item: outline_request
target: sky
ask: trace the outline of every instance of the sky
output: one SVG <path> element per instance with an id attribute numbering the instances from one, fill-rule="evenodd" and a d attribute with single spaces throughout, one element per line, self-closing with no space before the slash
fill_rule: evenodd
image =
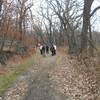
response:
<path id="1" fill-rule="evenodd" d="M 94 30 L 95 31 L 99 31 L 100 33 L 100 8 L 94 15 L 94 16 L 91 21 L 93 31 Z M 42 1 L 40 0 L 36 0 L 32 1 L 34 2 L 34 13 L 36 13 L 38 11 L 40 2 Z M 97 7 L 100 6 L 100 0 L 94 0 L 94 3 L 92 5 L 92 10 Z M 83 2 L 83 0 L 79 0 L 77 1 Z M 44 3 L 44 5 L 45 5 L 45 4 Z"/>
<path id="2" fill-rule="evenodd" d="M 96 31 L 100 32 L 100 8 L 94 15 L 92 18 L 91 22 L 92 26 L 92 28 L 95 32 Z M 90 10 L 92 10 L 97 7 L 100 6 L 100 0 L 94 0 L 94 1 L 92 5 L 92 9 Z M 79 2 L 83 2 L 85 0 L 78 0 Z"/>
<path id="3" fill-rule="evenodd" d="M 95 15 L 97 18 L 96 22 L 94 22 L 94 26 L 93 24 L 95 30 L 96 30 L 100 32 L 100 8 L 95 14 Z M 92 6 L 92 10 L 93 9 L 97 7 L 100 6 L 100 0 L 94 0 L 94 2 Z"/>

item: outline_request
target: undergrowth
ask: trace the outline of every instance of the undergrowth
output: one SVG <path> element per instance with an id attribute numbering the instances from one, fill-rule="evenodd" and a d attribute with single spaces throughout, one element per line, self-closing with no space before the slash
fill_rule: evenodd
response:
<path id="1" fill-rule="evenodd" d="M 20 64 L 15 67 L 15 69 L 10 71 L 5 74 L 0 76 L 0 94 L 2 97 L 3 94 L 11 85 L 17 78 L 17 77 L 27 70 L 31 65 L 32 67 L 32 65 L 34 62 L 34 56 L 30 56 L 32 57 L 26 59 Z"/>

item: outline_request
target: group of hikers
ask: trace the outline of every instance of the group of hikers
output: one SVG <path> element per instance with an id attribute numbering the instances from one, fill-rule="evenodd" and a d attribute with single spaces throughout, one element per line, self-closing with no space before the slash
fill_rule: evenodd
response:
<path id="1" fill-rule="evenodd" d="M 41 55 L 49 54 L 51 52 L 52 57 L 53 56 L 56 55 L 56 45 L 51 44 L 53 45 L 50 46 L 46 45 L 40 45 L 40 51 Z"/>

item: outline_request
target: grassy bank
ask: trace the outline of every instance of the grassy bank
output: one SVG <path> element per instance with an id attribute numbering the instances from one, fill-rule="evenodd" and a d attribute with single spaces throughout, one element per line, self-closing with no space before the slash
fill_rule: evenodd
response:
<path id="1" fill-rule="evenodd" d="M 3 75 L 0 76 L 0 94 L 1 96 L 4 92 L 5 91 L 9 88 L 12 83 L 17 79 L 17 77 L 27 70 L 31 65 L 32 67 L 32 65 L 34 62 L 34 56 L 27 58 L 20 64 L 15 67 L 14 70 L 12 70 Z"/>

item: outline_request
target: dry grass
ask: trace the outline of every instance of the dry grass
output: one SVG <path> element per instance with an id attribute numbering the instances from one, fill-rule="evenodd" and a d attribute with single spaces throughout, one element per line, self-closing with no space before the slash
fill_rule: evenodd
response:
<path id="1" fill-rule="evenodd" d="M 68 47 L 66 47 L 62 46 L 64 47 L 59 47 L 58 50 L 61 54 L 68 54 Z"/>
<path id="2" fill-rule="evenodd" d="M 9 59 L 8 63 L 7 61 L 7 66 L 4 66 L 0 68 L 0 94 L 1 96 L 4 92 L 5 91 L 6 91 L 11 84 L 17 79 L 17 77 L 27 70 L 27 69 L 33 65 L 34 61 L 34 54 L 30 54 L 32 55 L 25 58 L 21 58 L 21 56 L 17 56 L 19 55 L 12 57 L 14 58 Z"/>

